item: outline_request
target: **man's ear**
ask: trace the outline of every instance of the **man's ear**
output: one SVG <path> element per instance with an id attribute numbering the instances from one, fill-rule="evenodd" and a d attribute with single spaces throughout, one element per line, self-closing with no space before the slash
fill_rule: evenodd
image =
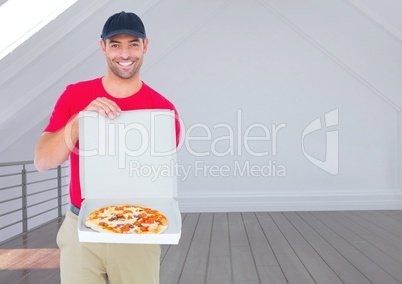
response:
<path id="1" fill-rule="evenodd" d="M 105 42 L 102 38 L 100 41 L 100 44 L 102 51 L 103 54 L 106 55 L 106 47 Z"/>
<path id="2" fill-rule="evenodd" d="M 148 46 L 148 38 L 145 38 L 143 41 L 144 48 L 143 53 L 145 54 L 147 52 Z"/>

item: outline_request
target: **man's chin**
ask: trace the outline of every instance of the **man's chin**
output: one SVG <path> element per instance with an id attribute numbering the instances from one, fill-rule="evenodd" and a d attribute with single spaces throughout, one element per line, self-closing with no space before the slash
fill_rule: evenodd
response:
<path id="1" fill-rule="evenodd" d="M 117 72 L 113 72 L 115 76 L 119 77 L 117 78 L 128 80 L 132 78 L 137 74 L 135 73 L 129 73 Z"/>

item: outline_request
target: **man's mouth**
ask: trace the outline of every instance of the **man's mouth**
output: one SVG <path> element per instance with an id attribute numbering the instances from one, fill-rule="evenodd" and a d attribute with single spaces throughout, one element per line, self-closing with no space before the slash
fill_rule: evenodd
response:
<path id="1" fill-rule="evenodd" d="M 118 62 L 118 64 L 124 67 L 130 66 L 133 62 L 132 61 L 130 62 Z"/>

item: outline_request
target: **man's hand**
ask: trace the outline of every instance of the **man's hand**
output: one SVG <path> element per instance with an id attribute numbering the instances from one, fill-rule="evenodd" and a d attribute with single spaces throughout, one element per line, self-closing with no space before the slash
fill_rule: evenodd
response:
<path id="1" fill-rule="evenodd" d="M 78 115 L 75 115 L 63 128 L 56 132 L 44 132 L 38 142 L 35 149 L 35 165 L 38 171 L 42 172 L 59 165 L 65 162 L 69 155 L 73 151 L 78 140 L 78 136 L 79 122 Z M 115 102 L 104 97 L 99 97 L 92 101 L 84 110 L 97 112 L 112 119 L 120 115 L 121 110 Z"/>
<path id="2" fill-rule="evenodd" d="M 114 119 L 115 117 L 120 115 L 121 110 L 115 102 L 111 100 L 104 97 L 98 97 L 98 98 L 92 101 L 85 109 L 85 110 L 90 111 L 95 111 L 100 113 L 101 115 L 109 117 L 110 119 Z"/>

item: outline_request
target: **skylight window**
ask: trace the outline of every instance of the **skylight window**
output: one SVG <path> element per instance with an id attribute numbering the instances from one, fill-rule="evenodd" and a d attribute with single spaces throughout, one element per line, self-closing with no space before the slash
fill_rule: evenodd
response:
<path id="1" fill-rule="evenodd" d="M 59 15 L 78 0 L 9 0 L 0 6 L 0 59 L 1 59 L 11 52 L 17 47 Z"/>

